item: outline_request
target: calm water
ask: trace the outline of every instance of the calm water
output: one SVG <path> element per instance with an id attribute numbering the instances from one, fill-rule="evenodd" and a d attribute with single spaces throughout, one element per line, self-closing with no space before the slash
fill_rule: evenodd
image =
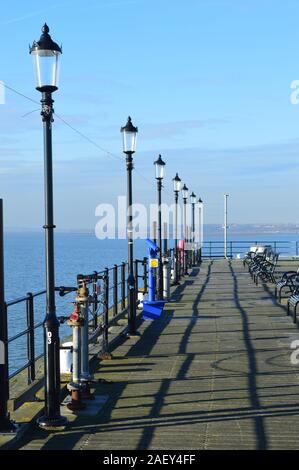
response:
<path id="1" fill-rule="evenodd" d="M 127 260 L 127 247 L 126 240 L 99 240 L 92 234 L 66 233 L 55 233 L 56 285 L 75 285 L 77 273 L 90 273 L 95 270 L 100 271 L 104 268 L 113 266 Z M 7 301 L 23 296 L 28 292 L 34 292 L 44 289 L 44 233 L 14 233 L 10 232 L 5 234 L 5 278 L 6 290 L 5 294 Z M 8 308 L 9 332 L 9 337 L 26 328 L 26 316 L 25 303 Z M 11 371 L 20 366 L 26 362 L 26 338 L 20 338 L 9 345 L 10 363 Z M 229 240 L 265 240 L 269 241 L 274 240 L 294 241 L 299 239 L 299 235 L 291 234 L 255 235 L 251 234 L 231 236 Z M 60 316 L 70 314 L 72 309 L 70 301 L 74 299 L 69 296 L 62 299 L 57 297 L 57 312 Z M 44 319 L 44 297 L 35 300 L 35 321 Z M 144 240 L 136 240 L 134 257 L 143 258 L 147 254 Z M 42 332 L 40 328 L 36 333 L 36 353 L 42 352 Z M 61 329 L 61 338 L 69 333 L 69 329 L 65 325 Z M 220 240 L 219 236 L 206 235 L 205 240 Z M 290 247 L 292 254 L 296 254 L 294 242 Z M 248 247 L 246 245 L 238 251 L 245 252 Z"/>

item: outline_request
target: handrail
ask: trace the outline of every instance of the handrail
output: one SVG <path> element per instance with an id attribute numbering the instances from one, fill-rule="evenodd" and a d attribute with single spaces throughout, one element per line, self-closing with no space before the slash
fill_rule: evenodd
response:
<path id="1" fill-rule="evenodd" d="M 286 240 L 266 240 L 268 239 L 258 240 L 254 239 L 252 240 L 231 240 L 227 241 L 227 257 L 232 258 L 240 252 L 238 251 L 244 251 L 248 250 L 251 245 L 260 245 L 265 244 L 273 246 L 274 250 L 279 252 L 284 255 L 298 256 L 299 252 L 299 242 L 295 240 L 294 241 Z M 202 256 L 205 258 L 220 258 L 224 257 L 224 251 L 225 247 L 224 240 L 207 240 L 202 242 Z"/>
<path id="2" fill-rule="evenodd" d="M 30 294 L 31 294 L 33 298 L 40 296 L 46 293 L 46 290 L 41 290 L 43 291 L 38 291 L 34 293 L 29 293 L 22 297 L 11 300 L 6 302 L 7 307 L 14 305 L 15 305 L 22 302 L 27 300 L 30 296 Z"/>
<path id="3" fill-rule="evenodd" d="M 104 327 L 107 333 L 111 322 L 114 322 L 126 307 L 126 271 L 128 264 L 126 261 L 111 267 L 85 276 L 87 284 L 92 285 L 92 290 L 91 295 L 93 299 L 91 306 L 91 310 L 92 320 L 91 325 L 93 330 L 90 336 L 90 340 L 101 333 Z M 42 357 L 43 353 L 35 355 L 35 331 L 43 326 L 43 321 L 35 322 L 35 307 L 34 300 L 46 294 L 46 289 L 35 292 L 29 292 L 24 296 L 9 300 L 5 302 L 6 309 L 24 303 L 26 304 L 27 318 L 27 323 L 26 328 L 7 338 L 6 345 L 10 344 L 23 337 L 27 337 L 27 353 L 26 362 L 8 374 L 10 379 L 14 377 L 21 372 L 27 369 L 28 373 L 28 384 L 32 383 L 35 379 L 35 367 L 36 361 Z M 102 294 L 101 290 L 97 292 L 97 283 L 102 282 L 106 275 L 107 280 L 106 299 L 101 298 Z M 104 312 L 103 307 L 104 302 L 109 310 L 113 307 L 113 317 L 111 320 L 109 315 L 103 315 Z M 69 293 L 78 288 L 71 287 L 67 287 L 64 293 Z M 103 318 L 102 324 L 98 326 L 98 320 L 99 316 Z M 113 301 L 110 306 L 110 292 L 113 292 Z M 56 292 L 61 293 L 62 287 L 56 287 Z M 145 260 L 136 260 L 137 265 Z M 113 281 L 109 283 L 110 275 Z M 138 279 L 144 278 L 138 275 Z M 80 277 L 76 281 L 80 283 Z M 144 286 L 146 286 L 146 280 L 144 280 Z"/>

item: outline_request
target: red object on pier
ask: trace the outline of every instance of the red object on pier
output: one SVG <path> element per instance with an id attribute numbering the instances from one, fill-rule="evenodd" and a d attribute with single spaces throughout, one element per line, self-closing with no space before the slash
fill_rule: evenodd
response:
<path id="1" fill-rule="evenodd" d="M 73 311 L 70 316 L 69 320 L 76 322 L 78 321 L 80 312 L 80 308 L 78 304 L 76 304 Z"/>
<path id="2" fill-rule="evenodd" d="M 178 243 L 178 247 L 180 263 L 183 264 L 184 258 L 184 252 L 185 244 L 184 240 L 179 240 Z"/>

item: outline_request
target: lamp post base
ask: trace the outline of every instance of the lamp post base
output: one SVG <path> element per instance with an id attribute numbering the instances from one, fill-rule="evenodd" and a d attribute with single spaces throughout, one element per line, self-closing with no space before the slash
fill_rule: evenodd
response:
<path id="1" fill-rule="evenodd" d="M 6 420 L 0 421 L 0 435 L 10 435 L 17 434 L 18 430 L 18 425 L 12 421 L 8 419 Z"/>
<path id="2" fill-rule="evenodd" d="M 40 428 L 48 430 L 55 429 L 59 427 L 65 427 L 68 421 L 66 417 L 59 415 L 53 418 L 49 418 L 48 416 L 44 415 L 37 419 L 37 423 Z"/>
<path id="3" fill-rule="evenodd" d="M 133 333 L 127 332 L 126 334 L 126 338 L 129 339 L 138 339 L 142 336 L 141 335 L 138 331 L 136 331 Z"/>
<path id="4" fill-rule="evenodd" d="M 97 355 L 98 359 L 103 360 L 112 360 L 113 357 L 112 354 L 106 351 L 102 351 Z"/>

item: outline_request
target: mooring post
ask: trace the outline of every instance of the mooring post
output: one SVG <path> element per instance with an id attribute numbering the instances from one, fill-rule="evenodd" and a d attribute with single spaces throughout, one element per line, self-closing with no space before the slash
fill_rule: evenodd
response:
<path id="1" fill-rule="evenodd" d="M 5 287 L 4 280 L 4 241 L 3 218 L 3 200 L 0 198 L 0 433 L 10 433 L 15 431 L 15 426 L 10 420 L 7 405 L 9 397 L 9 382 L 8 359 L 8 337 L 7 314 L 7 307 L 5 302 L 4 287 Z"/>

